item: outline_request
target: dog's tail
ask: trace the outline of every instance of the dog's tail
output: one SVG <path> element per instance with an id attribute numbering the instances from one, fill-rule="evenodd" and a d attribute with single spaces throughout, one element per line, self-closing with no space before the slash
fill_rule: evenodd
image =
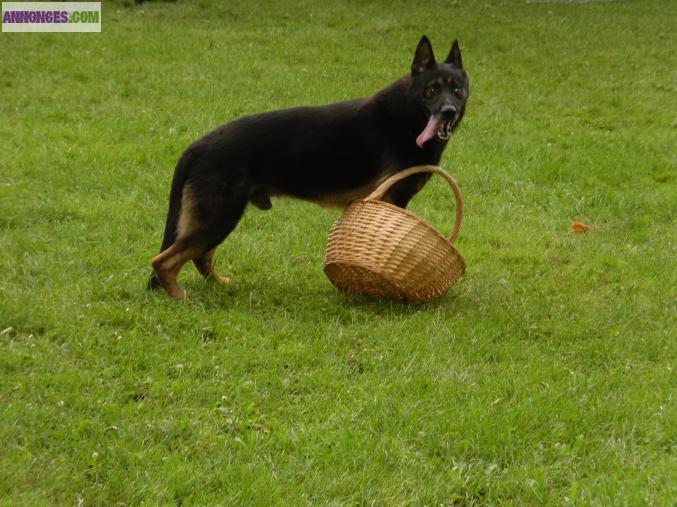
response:
<path id="1" fill-rule="evenodd" d="M 179 160 L 176 166 L 173 177 L 170 193 L 169 205 L 164 234 L 160 251 L 162 252 L 171 246 L 176 240 L 177 228 L 180 212 L 182 195 L 186 177 L 186 155 L 184 154 Z M 156 289 L 160 287 L 160 282 L 155 272 L 152 272 L 148 283 L 148 289 Z"/>

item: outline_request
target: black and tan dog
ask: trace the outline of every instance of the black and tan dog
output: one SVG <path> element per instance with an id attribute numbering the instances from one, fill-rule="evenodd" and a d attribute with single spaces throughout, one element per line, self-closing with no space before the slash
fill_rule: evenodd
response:
<path id="1" fill-rule="evenodd" d="M 215 249 L 236 226 L 249 202 L 262 209 L 271 209 L 270 196 L 285 195 L 330 206 L 343 207 L 352 200 L 366 196 L 388 177 L 410 166 L 430 164 L 437 165 L 448 140 L 464 115 L 469 86 L 458 43 L 454 42 L 445 61 L 437 64 L 429 39 L 424 36 L 418 44 L 409 74 L 370 97 L 318 107 L 304 107 L 275 111 L 243 117 L 222 126 L 190 145 L 179 160 L 174 173 L 165 231 L 160 254 L 152 260 L 153 273 L 148 288 L 162 287 L 172 298 L 183 299 L 185 294 L 177 283 L 177 275 L 184 264 L 192 259 L 202 276 L 224 283 L 228 280 L 215 273 L 212 262 Z M 403 208 L 423 186 L 431 175 L 423 174 L 410 177 L 393 186 L 384 199 Z"/>

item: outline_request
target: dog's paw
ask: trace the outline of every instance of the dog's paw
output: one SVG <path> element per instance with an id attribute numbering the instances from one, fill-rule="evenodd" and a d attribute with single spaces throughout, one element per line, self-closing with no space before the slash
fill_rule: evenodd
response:
<path id="1" fill-rule="evenodd" d="M 221 285 L 226 285 L 231 283 L 231 279 L 228 277 L 223 276 L 215 273 L 213 273 L 210 277 L 210 279 L 217 283 Z"/>
<path id="2" fill-rule="evenodd" d="M 176 300 L 181 302 L 185 302 L 187 301 L 187 297 L 185 291 L 181 289 L 177 289 L 179 290 L 174 290 L 168 293 L 170 297 Z"/>

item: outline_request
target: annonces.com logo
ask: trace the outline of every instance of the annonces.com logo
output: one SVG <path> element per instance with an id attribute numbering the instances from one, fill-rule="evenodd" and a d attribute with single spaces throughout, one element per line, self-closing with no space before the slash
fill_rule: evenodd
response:
<path id="1" fill-rule="evenodd" d="M 2 32 L 101 32 L 101 2 L 2 2 Z"/>

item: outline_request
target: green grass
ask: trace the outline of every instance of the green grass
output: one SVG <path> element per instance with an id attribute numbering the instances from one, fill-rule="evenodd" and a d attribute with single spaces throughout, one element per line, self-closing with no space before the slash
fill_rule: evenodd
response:
<path id="1" fill-rule="evenodd" d="M 675 88 L 677 67 L 674 5 L 669 0 L 632 2 L 440 2 L 436 4 L 336 2 L 202 2 L 104 4 L 102 34 L 0 34 L 0 483 L 0 504 L 293 504 L 460 505 L 516 504 L 671 505 L 677 497 L 675 383 Z M 190 301 L 184 305 L 144 289 L 151 259 L 159 247 L 173 166 L 184 148 L 203 133 L 241 114 L 368 95 L 406 72 L 421 34 L 428 34 L 441 57 L 459 37 L 472 88 L 465 121 L 447 149 L 442 164 L 457 178 L 464 194 L 465 220 L 457 245 L 469 265 L 466 275 L 444 298 L 418 307 L 338 294 L 321 272 L 327 231 L 339 212 L 293 201 L 277 201 L 268 213 L 252 208 L 217 253 L 217 267 L 235 280 L 226 288 L 203 283 L 190 265 L 180 275 Z M 452 220 L 451 194 L 442 181 L 432 181 L 411 208 L 447 233 Z M 593 226 L 590 234 L 570 234 L 574 219 Z"/>

